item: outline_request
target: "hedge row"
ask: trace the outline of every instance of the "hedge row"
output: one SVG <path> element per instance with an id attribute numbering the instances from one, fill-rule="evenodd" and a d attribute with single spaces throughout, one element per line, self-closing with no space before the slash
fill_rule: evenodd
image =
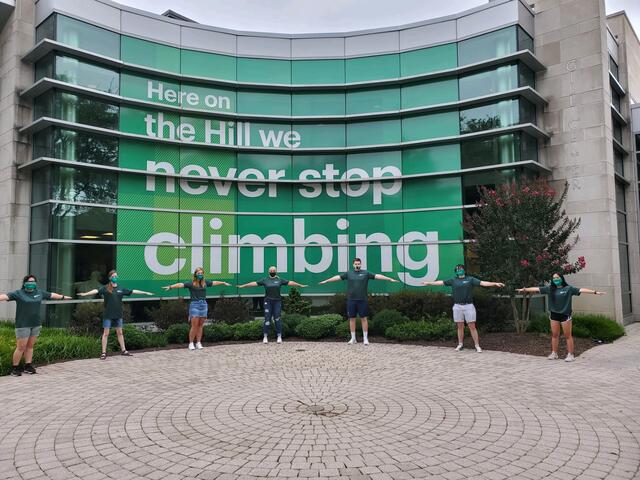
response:
<path id="1" fill-rule="evenodd" d="M 586 338 L 591 338 L 595 340 L 600 340 L 604 342 L 611 342 L 619 338 L 625 334 L 624 327 L 605 316 L 592 314 L 576 314 L 572 316 L 572 335 L 577 337 Z M 550 323 L 549 318 L 545 315 L 540 315 L 531 319 L 527 331 L 541 333 L 550 334 Z"/>

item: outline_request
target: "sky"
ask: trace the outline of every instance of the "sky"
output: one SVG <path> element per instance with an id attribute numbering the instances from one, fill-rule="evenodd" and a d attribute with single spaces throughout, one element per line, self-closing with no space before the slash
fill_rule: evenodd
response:
<path id="1" fill-rule="evenodd" d="M 116 0 L 120 3 L 159 14 L 171 9 L 200 23 L 238 30 L 262 32 L 297 33 L 341 32 L 400 25 L 456 13 L 466 9 L 485 4 L 486 0 L 398 0 L 392 2 L 393 8 L 389 8 L 390 0 L 188 0 Z M 625 9 L 636 32 L 640 36 L 640 0 L 606 0 L 607 14 Z"/>

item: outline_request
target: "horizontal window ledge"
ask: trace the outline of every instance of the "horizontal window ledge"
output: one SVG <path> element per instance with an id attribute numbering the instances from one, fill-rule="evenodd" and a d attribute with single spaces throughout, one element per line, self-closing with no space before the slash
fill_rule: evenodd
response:
<path id="1" fill-rule="evenodd" d="M 514 162 L 495 164 L 464 169 L 447 170 L 395 176 L 386 175 L 365 180 L 359 177 L 332 180 L 324 179 L 275 179 L 271 180 L 241 179 L 215 176 L 182 175 L 178 173 L 154 172 L 143 170 L 88 163 L 45 157 L 41 157 L 18 166 L 18 170 L 34 170 L 50 164 L 81 169 L 91 169 L 109 171 L 113 172 L 158 177 L 168 177 L 182 180 L 206 182 L 211 181 L 220 181 L 256 185 L 279 184 L 291 184 L 295 185 L 310 184 L 338 184 L 384 182 L 398 180 L 407 180 L 440 177 L 444 177 L 508 169 L 519 167 L 526 168 L 539 173 L 548 174 L 552 171 L 535 160 L 526 160 Z"/>
<path id="2" fill-rule="evenodd" d="M 444 144 L 522 131 L 538 139 L 546 141 L 550 138 L 548 134 L 532 123 L 519 124 L 511 126 L 458 135 L 429 139 L 381 144 L 354 146 L 285 148 L 225 145 L 201 142 L 185 142 L 177 140 L 165 139 L 138 134 L 128 133 L 66 121 L 48 117 L 42 117 L 19 129 L 19 133 L 25 135 L 31 135 L 52 126 L 126 139 L 160 143 L 178 146 L 206 148 L 213 148 L 230 151 L 262 152 L 296 154 L 323 153 L 340 153 L 382 151 L 405 148 Z"/>
<path id="3" fill-rule="evenodd" d="M 620 141 L 612 137 L 612 141 L 614 149 L 620 153 L 626 156 L 630 153 L 629 152 L 623 145 Z"/>
<path id="4" fill-rule="evenodd" d="M 237 88 L 273 90 L 302 90 L 351 89 L 412 83 L 422 80 L 458 75 L 477 70 L 514 62 L 521 61 L 536 73 L 547 69 L 530 50 L 522 50 L 498 57 L 458 67 L 410 76 L 358 82 L 318 84 L 280 84 L 245 82 L 197 76 L 184 75 L 174 72 L 129 63 L 82 49 L 72 47 L 62 43 L 48 39 L 44 39 L 37 44 L 21 59 L 26 62 L 34 63 L 48 54 L 54 51 L 99 63 L 106 66 L 179 81 L 190 81 L 201 84 L 207 84 Z"/>
<path id="5" fill-rule="evenodd" d="M 621 96 L 625 96 L 626 92 L 624 88 L 619 81 L 613 74 L 610 70 L 609 72 L 610 84 Z"/>
<path id="6" fill-rule="evenodd" d="M 626 119 L 620 112 L 612 103 L 610 106 L 611 108 L 612 116 L 620 123 L 626 126 L 629 123 Z"/>
<path id="7" fill-rule="evenodd" d="M 528 86 L 457 101 L 412 108 L 359 114 L 290 116 L 223 112 L 208 110 L 187 108 L 121 96 L 48 78 L 43 78 L 21 93 L 22 98 L 34 98 L 54 89 L 76 94 L 89 96 L 106 102 L 152 109 L 160 111 L 167 111 L 191 115 L 226 118 L 237 120 L 280 121 L 293 121 L 303 123 L 317 122 L 321 123 L 351 120 L 364 120 L 414 115 L 469 107 L 474 105 L 517 97 L 521 97 L 543 108 L 549 101 L 533 88 Z"/>
<path id="8" fill-rule="evenodd" d="M 620 173 L 615 172 L 614 175 L 616 181 L 621 183 L 627 186 L 631 185 L 631 182 L 622 175 L 618 174 Z M 621 213 L 625 213 L 627 212 L 623 212 Z"/>

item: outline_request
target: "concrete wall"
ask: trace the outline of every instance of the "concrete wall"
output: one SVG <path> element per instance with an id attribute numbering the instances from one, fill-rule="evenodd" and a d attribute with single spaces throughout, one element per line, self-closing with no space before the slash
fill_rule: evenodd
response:
<path id="1" fill-rule="evenodd" d="M 617 40 L 619 47 L 619 55 L 620 57 L 619 66 L 625 70 L 626 83 L 622 84 L 626 88 L 632 103 L 640 103 L 640 41 L 637 35 L 624 12 L 621 12 L 607 17 L 607 25 Z"/>
<path id="2" fill-rule="evenodd" d="M 537 89 L 551 101 L 542 115 L 544 129 L 553 133 L 550 142 L 541 152 L 544 163 L 552 169 L 552 178 L 559 185 L 569 180 L 566 210 L 571 217 L 580 217 L 579 242 L 571 254 L 573 259 L 584 254 L 588 268 L 570 278 L 570 282 L 578 286 L 607 291 L 607 296 L 582 296 L 574 302 L 574 310 L 602 313 L 623 321 L 620 287 L 620 273 L 616 213 L 609 82 L 605 8 L 604 0 L 537 0 L 535 4 L 535 53 L 547 67 L 547 71 L 539 75 Z"/>
<path id="3" fill-rule="evenodd" d="M 34 2 L 24 0 L 16 2 L 15 9 L 0 34 L 0 279 L 0 292 L 18 289 L 28 268 L 29 231 L 30 179 L 17 172 L 16 164 L 30 158 L 28 139 L 19 137 L 16 127 L 26 124 L 31 118 L 31 102 L 19 100 L 19 91 L 33 83 L 33 70 L 21 61 L 21 57 L 34 44 L 34 21 L 35 9 Z M 13 318 L 15 306 L 12 302 L 0 302 L 0 318 Z"/>

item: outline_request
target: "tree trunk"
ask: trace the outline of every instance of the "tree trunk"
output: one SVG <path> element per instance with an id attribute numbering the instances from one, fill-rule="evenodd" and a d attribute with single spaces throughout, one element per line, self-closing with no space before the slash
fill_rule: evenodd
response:
<path id="1" fill-rule="evenodd" d="M 510 299 L 513 314 L 514 324 L 517 333 L 522 333 L 520 330 L 520 317 L 517 303 L 517 299 L 514 295 Z"/>

